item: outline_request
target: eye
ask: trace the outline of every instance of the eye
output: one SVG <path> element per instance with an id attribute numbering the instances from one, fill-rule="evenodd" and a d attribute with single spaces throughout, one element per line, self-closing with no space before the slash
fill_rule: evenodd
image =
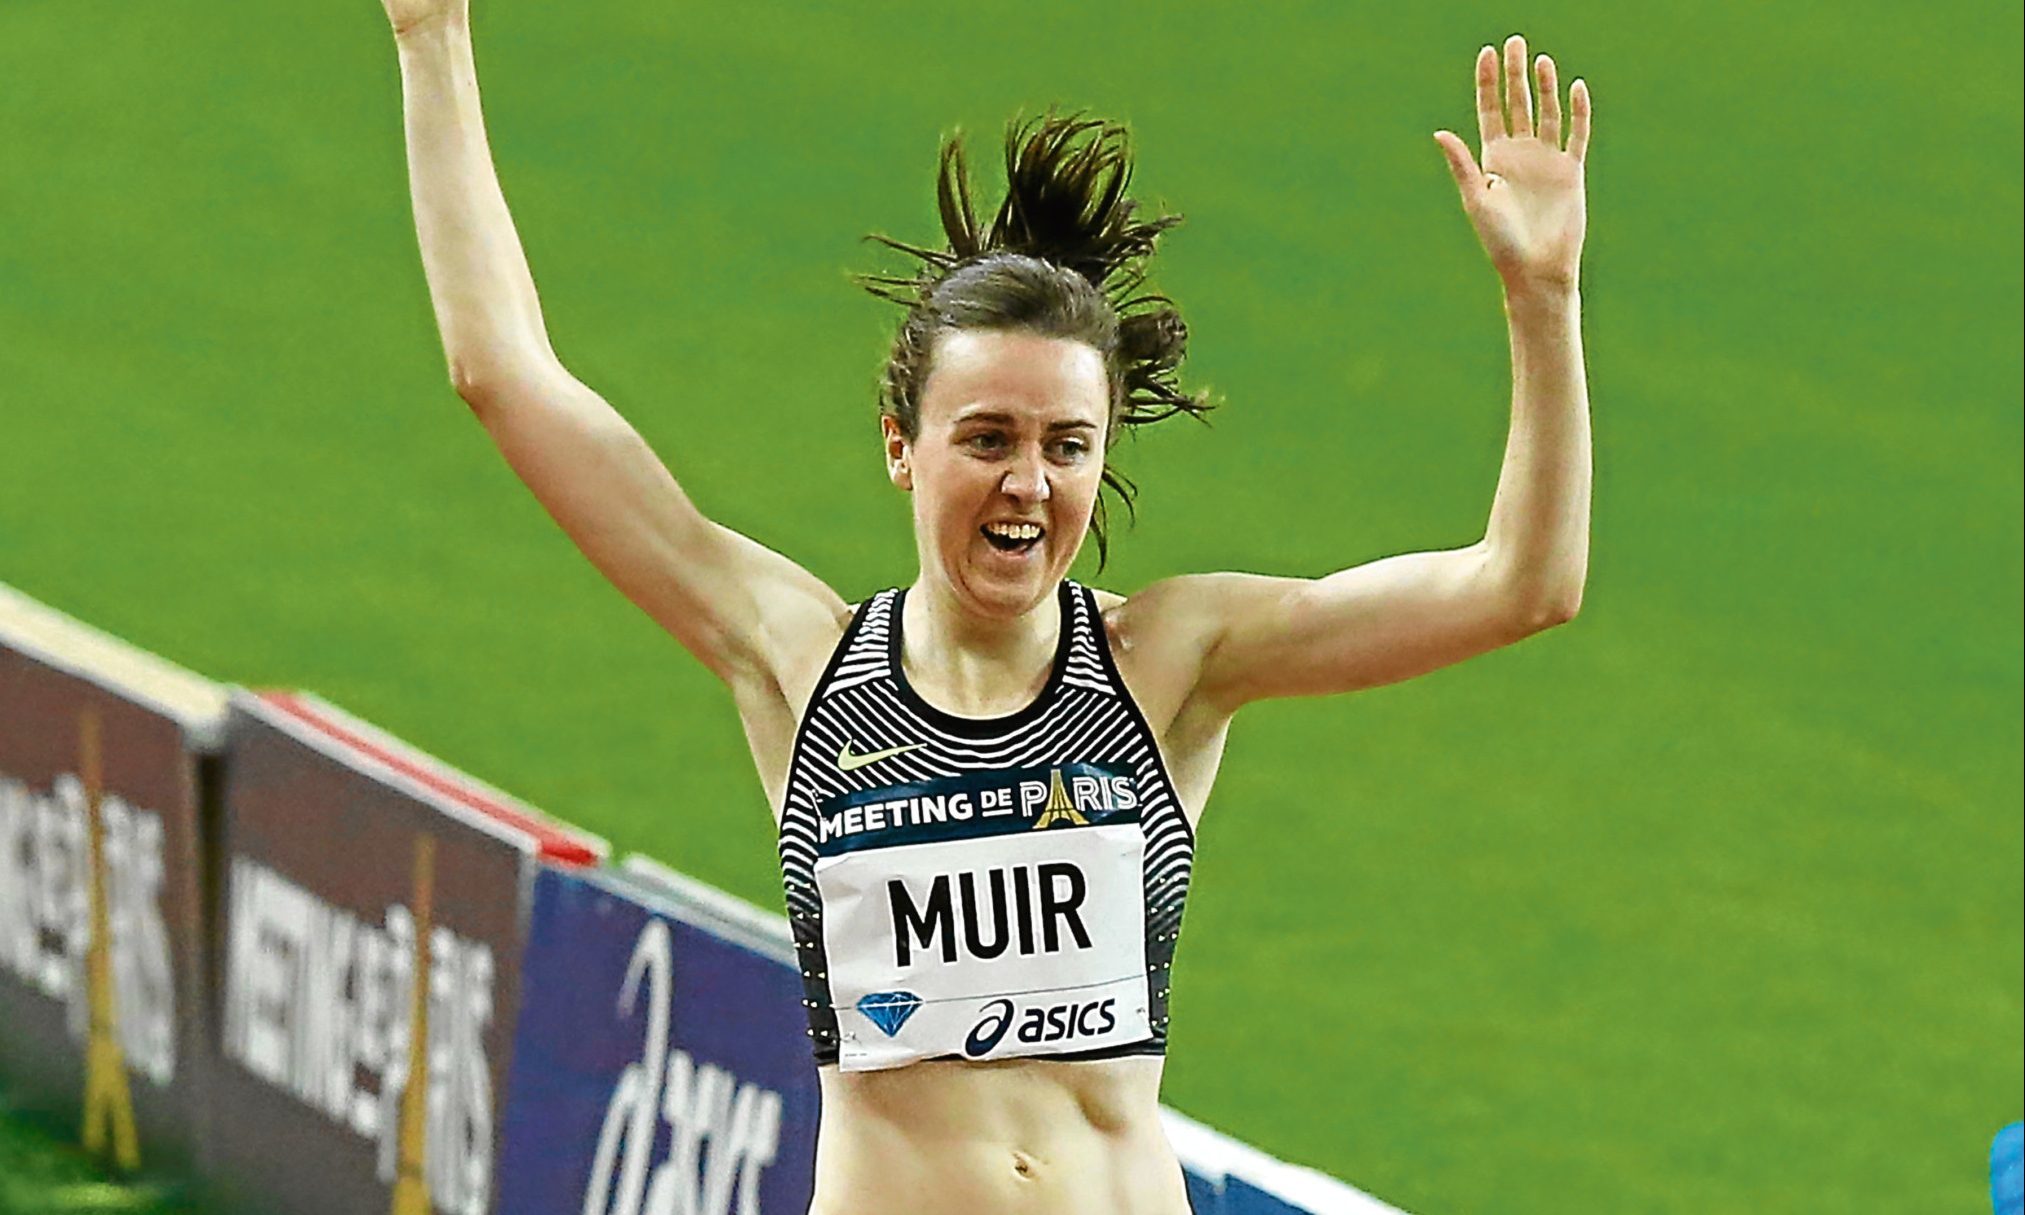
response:
<path id="1" fill-rule="evenodd" d="M 1007 442 L 1006 438 L 1002 433 L 994 431 L 979 431 L 960 440 L 962 446 L 974 452 L 982 454 L 995 454 L 1005 449 Z"/>
<path id="2" fill-rule="evenodd" d="M 1053 446 L 1056 458 L 1065 462 L 1079 461 L 1090 453 L 1090 444 L 1085 439 L 1072 437 L 1057 440 Z"/>

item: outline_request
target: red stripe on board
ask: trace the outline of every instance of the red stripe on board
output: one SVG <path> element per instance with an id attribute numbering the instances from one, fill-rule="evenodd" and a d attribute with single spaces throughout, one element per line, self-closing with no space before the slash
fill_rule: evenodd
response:
<path id="1" fill-rule="evenodd" d="M 358 734 L 320 712 L 293 692 L 261 691 L 255 694 L 263 701 L 353 749 L 464 806 L 535 837 L 541 858 L 563 866 L 578 867 L 596 865 L 600 858 L 590 846 L 550 821 L 537 818 L 468 788 L 430 768 Z"/>

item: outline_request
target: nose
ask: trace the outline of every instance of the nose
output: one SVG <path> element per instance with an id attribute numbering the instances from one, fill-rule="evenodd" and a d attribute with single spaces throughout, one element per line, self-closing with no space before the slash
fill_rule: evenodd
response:
<path id="1" fill-rule="evenodd" d="M 1015 457 L 1002 478 L 1001 491 L 1022 506 L 1032 506 L 1047 501 L 1051 494 L 1044 463 L 1038 452 L 1028 451 Z"/>

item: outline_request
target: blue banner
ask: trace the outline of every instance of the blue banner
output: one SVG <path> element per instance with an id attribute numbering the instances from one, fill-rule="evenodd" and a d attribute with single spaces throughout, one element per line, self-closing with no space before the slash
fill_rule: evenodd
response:
<path id="1" fill-rule="evenodd" d="M 497 1215 L 805 1215 L 811 1196 L 818 1093 L 802 1015 L 802 989 L 792 964 L 761 945 L 728 940 L 709 918 L 613 873 L 575 874 L 543 869 L 537 880 L 522 976 L 523 991 L 502 1131 Z"/>

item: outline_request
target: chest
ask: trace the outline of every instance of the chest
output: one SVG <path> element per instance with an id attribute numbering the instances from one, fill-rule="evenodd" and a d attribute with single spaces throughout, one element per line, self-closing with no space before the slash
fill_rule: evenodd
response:
<path id="1" fill-rule="evenodd" d="M 1201 655 L 1141 630 L 1119 631 L 1104 621 L 1104 643 L 1110 648 L 1118 679 L 1143 718 L 1191 828 L 1197 824 L 1213 790 L 1228 736 L 1229 716 L 1212 712 L 1192 699 Z M 797 731 L 822 680 L 828 655 L 822 653 L 786 672 L 781 682 L 732 687 L 747 744 L 777 824 L 782 813 Z M 972 696 L 929 675 L 917 676 L 916 685 L 933 702 L 961 709 L 966 716 L 995 717 L 1034 700 L 1049 678 L 1047 670 L 1035 670 L 1022 679 L 1011 679 L 988 699 Z"/>

